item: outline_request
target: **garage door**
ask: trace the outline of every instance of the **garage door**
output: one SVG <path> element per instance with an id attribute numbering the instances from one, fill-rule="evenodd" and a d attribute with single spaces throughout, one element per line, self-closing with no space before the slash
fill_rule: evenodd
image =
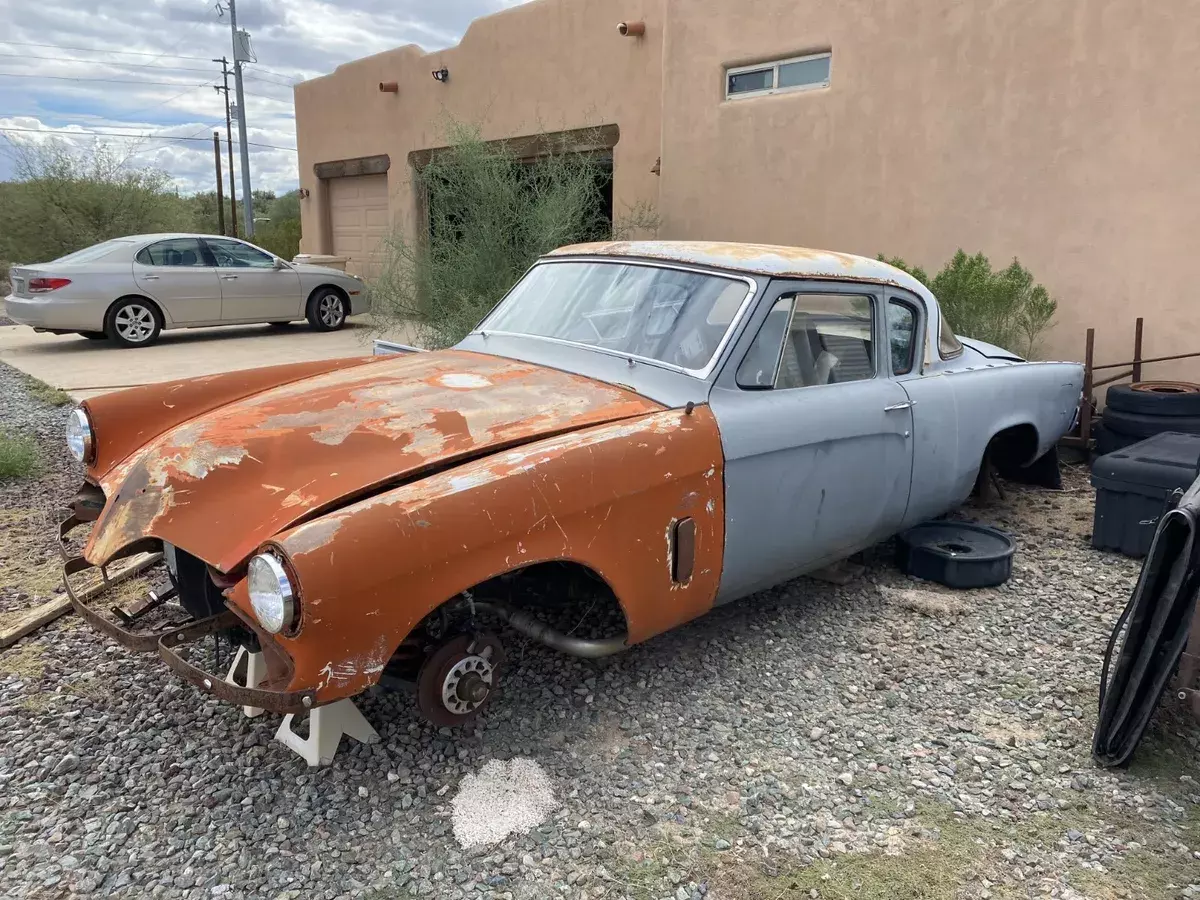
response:
<path id="1" fill-rule="evenodd" d="M 386 174 L 349 176 L 330 179 L 329 186 L 330 215 L 334 255 L 348 257 L 347 271 L 369 279 L 377 275 L 380 268 L 379 256 L 381 245 L 389 230 L 388 189 Z"/>

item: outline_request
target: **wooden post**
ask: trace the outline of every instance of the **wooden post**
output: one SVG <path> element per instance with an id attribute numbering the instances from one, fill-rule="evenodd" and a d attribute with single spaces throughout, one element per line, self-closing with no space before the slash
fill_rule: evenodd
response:
<path id="1" fill-rule="evenodd" d="M 1086 334 L 1084 373 L 1084 378 L 1079 421 L 1080 435 L 1081 440 L 1086 451 L 1090 437 L 1091 427 L 1091 415 L 1094 351 L 1094 328 L 1088 328 Z"/>
<path id="2" fill-rule="evenodd" d="M 225 234 L 223 193 L 222 164 L 219 131 L 213 131 L 213 138 L 216 178 L 216 199 L 218 218 L 218 230 L 221 235 Z"/>
<path id="3" fill-rule="evenodd" d="M 1143 317 L 1137 317 L 1135 324 L 1134 350 L 1132 376 L 1132 383 L 1139 383 L 1142 379 L 1142 353 L 1143 331 Z"/>

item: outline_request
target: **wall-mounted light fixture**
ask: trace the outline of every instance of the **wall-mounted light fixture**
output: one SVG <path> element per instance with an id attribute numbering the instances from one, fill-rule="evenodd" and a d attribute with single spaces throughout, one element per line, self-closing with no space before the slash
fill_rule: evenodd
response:
<path id="1" fill-rule="evenodd" d="M 380 82 L 378 86 L 380 92 L 398 93 L 398 82 L 394 81 L 388 82 Z"/>
<path id="2" fill-rule="evenodd" d="M 301 187 L 298 191 L 298 195 L 300 199 L 307 199 L 310 195 L 310 191 L 306 188 Z"/>
<path id="3" fill-rule="evenodd" d="M 633 22 L 622 22 L 618 24 L 617 29 L 620 35 L 624 37 L 642 37 L 645 33 L 645 25 L 644 21 L 637 21 Z"/>
<path id="4" fill-rule="evenodd" d="M 443 83 L 447 82 L 449 77 L 449 72 L 447 68 L 443 67 L 431 72 L 433 78 L 437 81 Z"/>

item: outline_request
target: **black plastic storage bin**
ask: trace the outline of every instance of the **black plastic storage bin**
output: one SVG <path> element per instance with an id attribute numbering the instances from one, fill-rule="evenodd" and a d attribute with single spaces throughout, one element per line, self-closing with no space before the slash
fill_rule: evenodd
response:
<path id="1" fill-rule="evenodd" d="M 1173 492 L 1187 488 L 1195 479 L 1200 469 L 1200 435 L 1171 432 L 1164 432 L 1096 459 L 1092 468 L 1091 483 L 1097 490 L 1091 545 L 1099 549 L 1115 550 L 1131 557 L 1142 558 L 1148 553 L 1160 517 L 1170 505 L 1168 501 Z"/>

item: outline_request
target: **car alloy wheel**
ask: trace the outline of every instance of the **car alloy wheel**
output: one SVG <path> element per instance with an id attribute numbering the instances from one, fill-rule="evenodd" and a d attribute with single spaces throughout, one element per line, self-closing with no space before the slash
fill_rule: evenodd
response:
<path id="1" fill-rule="evenodd" d="M 136 303 L 131 303 L 121 308 L 117 313 L 113 321 L 115 329 L 119 336 L 129 343 L 143 343 L 153 335 L 156 323 L 153 311 L 143 305 Z"/>
<path id="2" fill-rule="evenodd" d="M 333 293 L 328 293 L 320 298 L 318 305 L 318 316 L 325 327 L 332 330 L 340 325 L 345 316 L 344 307 L 341 297 Z"/>

